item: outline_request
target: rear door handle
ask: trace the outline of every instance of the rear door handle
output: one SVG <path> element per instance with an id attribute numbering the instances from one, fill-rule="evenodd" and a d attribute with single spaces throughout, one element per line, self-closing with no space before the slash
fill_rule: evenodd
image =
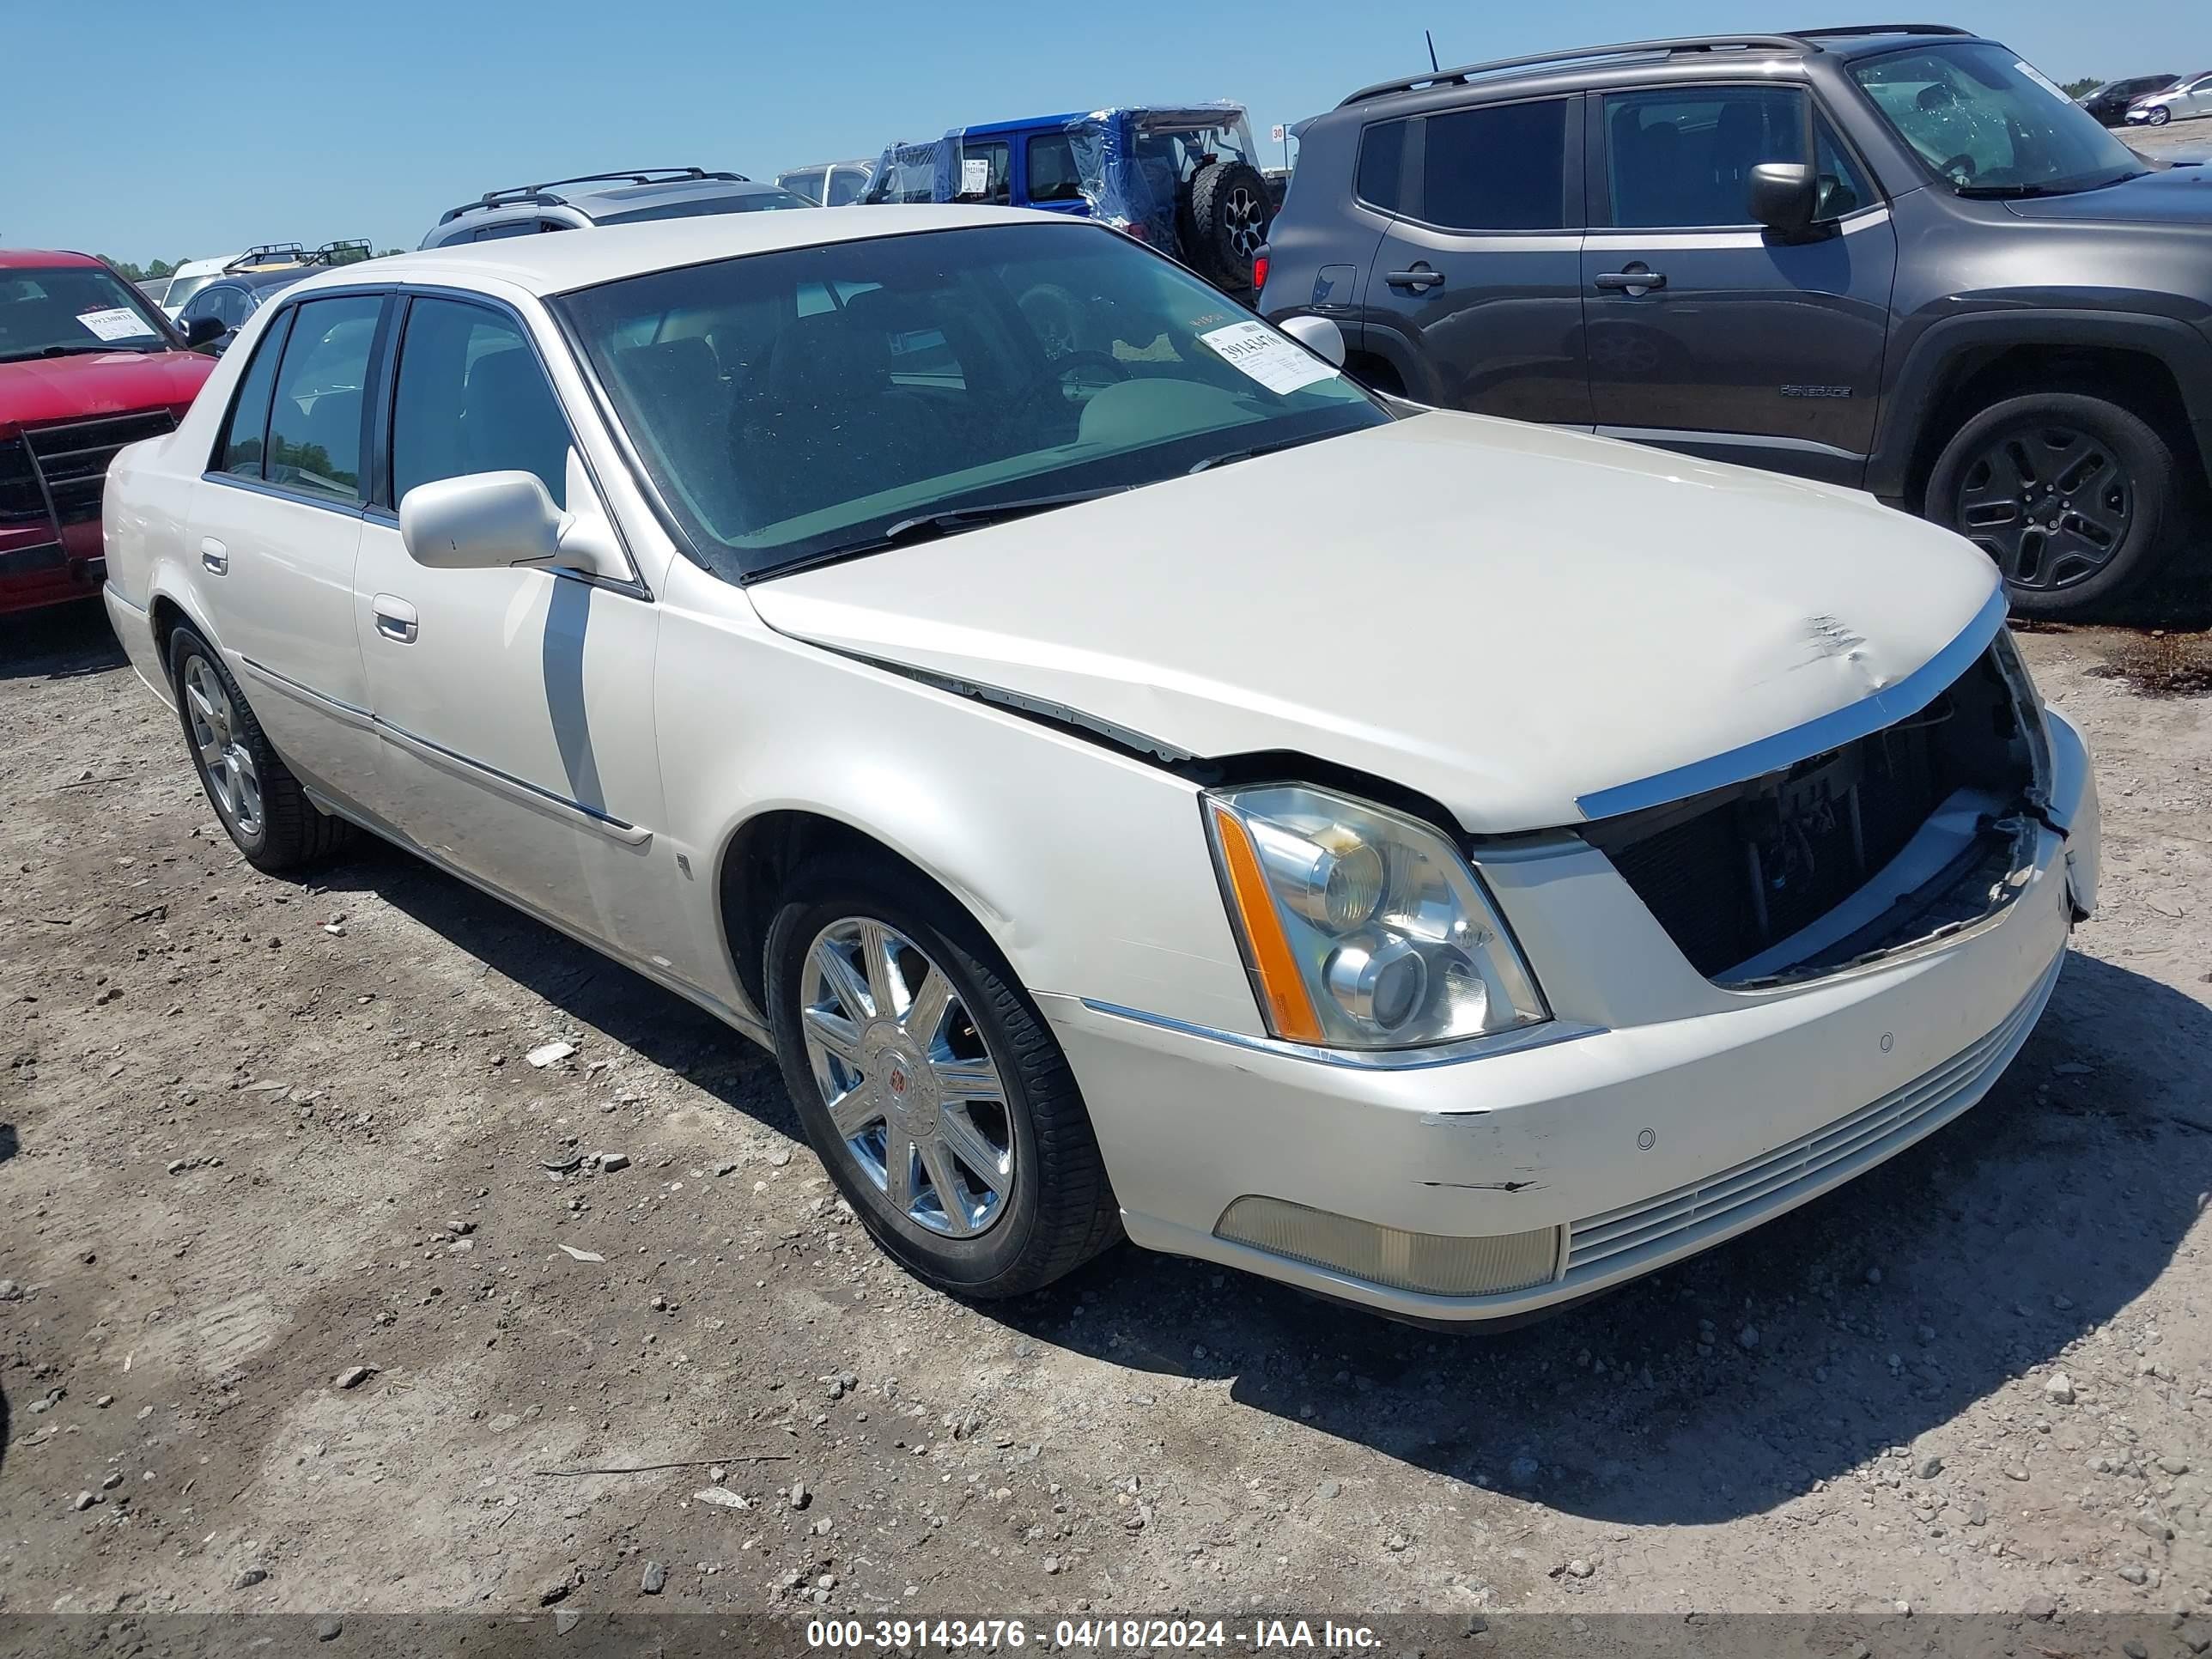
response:
<path id="1" fill-rule="evenodd" d="M 416 608 L 410 603 L 395 596 L 380 593 L 374 598 L 372 604 L 376 629 L 380 635 L 398 643 L 414 643 L 419 636 L 419 617 Z"/>
<path id="2" fill-rule="evenodd" d="M 203 538 L 200 545 L 200 556 L 204 568 L 211 573 L 219 575 L 227 574 L 229 560 L 227 548 L 222 542 L 211 537 Z"/>
<path id="3" fill-rule="evenodd" d="M 1442 284 L 1445 279 L 1443 274 L 1422 264 L 1408 270 L 1387 272 L 1386 281 L 1390 286 L 1409 288 L 1418 290 L 1425 289 Z"/>
<path id="4" fill-rule="evenodd" d="M 1620 271 L 1598 274 L 1595 278 L 1595 286 L 1602 289 L 1638 291 L 1660 289 L 1666 286 L 1667 279 L 1665 274 L 1640 268 L 1632 268 Z"/>

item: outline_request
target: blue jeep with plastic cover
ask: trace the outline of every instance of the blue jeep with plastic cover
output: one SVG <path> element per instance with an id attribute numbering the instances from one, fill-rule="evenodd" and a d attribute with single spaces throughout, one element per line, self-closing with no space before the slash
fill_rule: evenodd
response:
<path id="1" fill-rule="evenodd" d="M 952 202 L 1028 207 L 1101 219 L 1173 255 L 1224 289 L 1251 287 L 1254 257 L 1264 241 L 1273 208 L 1243 106 L 1222 103 L 1173 107 L 1116 107 L 951 129 L 936 142 L 886 147 L 864 200 L 872 203 Z"/>

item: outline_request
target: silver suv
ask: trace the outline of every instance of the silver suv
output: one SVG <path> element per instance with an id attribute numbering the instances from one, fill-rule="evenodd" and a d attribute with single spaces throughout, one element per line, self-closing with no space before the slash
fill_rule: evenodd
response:
<path id="1" fill-rule="evenodd" d="M 580 176 L 489 191 L 477 199 L 448 210 L 418 246 L 423 249 L 521 235 L 618 223 L 737 212 L 810 207 L 814 204 L 778 185 L 752 182 L 733 172 L 704 170 L 695 167 L 632 170 Z"/>

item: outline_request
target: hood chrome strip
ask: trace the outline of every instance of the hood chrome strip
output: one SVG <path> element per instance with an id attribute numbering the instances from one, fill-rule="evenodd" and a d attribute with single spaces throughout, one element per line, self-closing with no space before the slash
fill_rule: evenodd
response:
<path id="1" fill-rule="evenodd" d="M 1759 777 L 1873 733 L 1924 708 L 1966 672 L 2003 627 L 2008 614 L 2003 590 L 1999 587 L 1964 630 L 1920 668 L 1890 687 L 1795 727 L 1725 752 L 1638 781 L 1581 795 L 1576 803 L 1585 821 L 1595 821 L 1685 799 L 1719 787 Z"/>

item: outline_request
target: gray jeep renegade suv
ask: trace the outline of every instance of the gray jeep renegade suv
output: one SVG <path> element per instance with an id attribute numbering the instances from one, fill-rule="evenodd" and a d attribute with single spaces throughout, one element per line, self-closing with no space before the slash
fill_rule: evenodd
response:
<path id="1" fill-rule="evenodd" d="M 1620 45 L 1441 71 L 1363 89 L 1304 127 L 1295 182 L 1272 231 L 1261 310 L 1271 319 L 1323 314 L 1342 329 L 1352 368 L 1380 389 L 1427 403 L 1564 425 L 1862 488 L 1962 532 L 1997 561 L 2021 612 L 2068 616 L 2108 600 L 2150 574 L 2197 507 L 2212 441 L 2212 176 L 2197 164 L 2159 165 L 2136 155 L 2009 49 L 1954 28 L 1909 25 Z"/>

